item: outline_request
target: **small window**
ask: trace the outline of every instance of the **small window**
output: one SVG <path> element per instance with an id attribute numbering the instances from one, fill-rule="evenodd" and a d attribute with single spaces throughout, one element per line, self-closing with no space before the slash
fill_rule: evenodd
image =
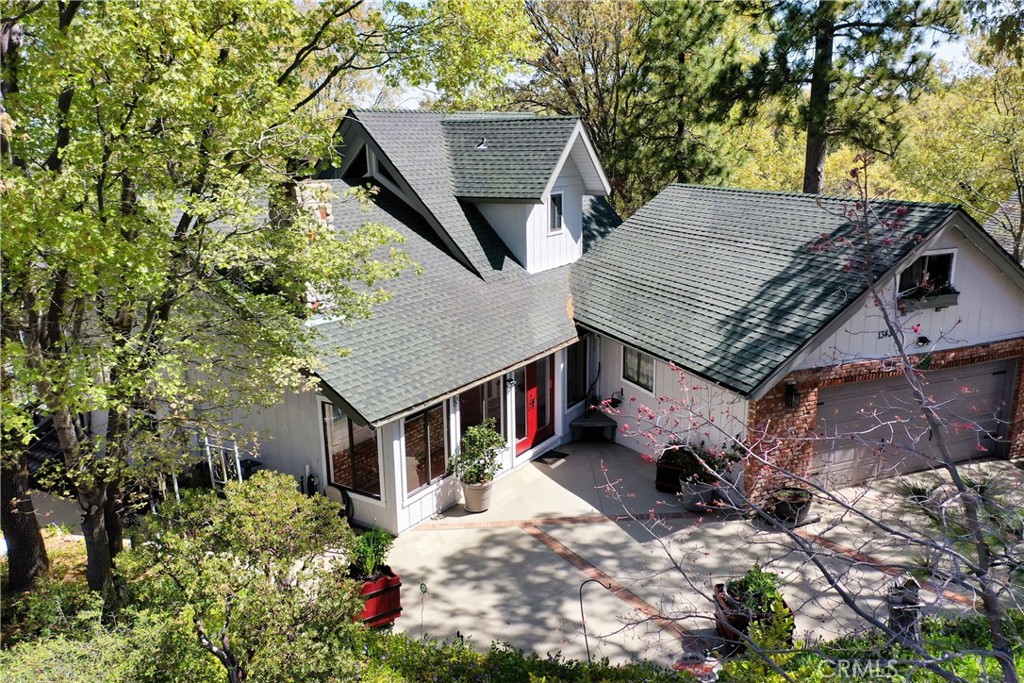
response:
<path id="1" fill-rule="evenodd" d="M 654 361 L 653 357 L 628 347 L 623 347 L 623 366 L 622 377 L 627 381 L 650 392 L 654 390 Z"/>
<path id="2" fill-rule="evenodd" d="M 954 254 L 949 252 L 946 253 L 928 254 L 920 257 L 909 267 L 900 274 L 898 286 L 900 299 L 918 299 L 946 294 L 956 294 L 952 281 L 953 260 Z"/>
<path id="3" fill-rule="evenodd" d="M 553 194 L 550 196 L 549 209 L 549 233 L 557 233 L 562 231 L 563 227 L 563 199 L 562 194 Z"/>

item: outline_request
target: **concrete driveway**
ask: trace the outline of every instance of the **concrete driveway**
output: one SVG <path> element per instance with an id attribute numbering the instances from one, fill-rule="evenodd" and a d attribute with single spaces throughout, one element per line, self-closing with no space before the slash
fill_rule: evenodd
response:
<path id="1" fill-rule="evenodd" d="M 668 664 L 685 648 L 714 646 L 711 585 L 743 573 L 757 560 L 783 576 L 785 598 L 795 612 L 798 639 L 832 638 L 869 625 L 827 583 L 820 568 L 827 569 L 856 595 L 855 605 L 884 621 L 886 588 L 912 558 L 903 546 L 881 537 L 837 506 L 819 505 L 820 521 L 797 530 L 821 567 L 813 565 L 791 537 L 738 516 L 721 513 L 698 516 L 682 511 L 674 497 L 654 490 L 655 467 L 627 448 L 607 443 L 580 442 L 560 447 L 559 453 L 523 467 L 496 482 L 491 510 L 468 515 L 460 505 L 398 537 L 389 564 L 402 575 L 404 614 L 395 627 L 408 633 L 448 639 L 462 637 L 484 649 L 493 641 L 505 641 L 528 652 L 586 659 L 588 642 L 592 656 L 618 662 L 644 658 Z M 894 502 L 892 489 L 884 485 L 842 491 L 867 511 L 913 524 Z M 924 595 L 929 609 L 970 609 L 971 598 L 937 587 Z M 984 466 L 1004 468 L 1006 478 L 1024 475 L 1009 462 L 992 462 Z M 588 638 L 584 638 L 580 607 L 581 586 Z"/>

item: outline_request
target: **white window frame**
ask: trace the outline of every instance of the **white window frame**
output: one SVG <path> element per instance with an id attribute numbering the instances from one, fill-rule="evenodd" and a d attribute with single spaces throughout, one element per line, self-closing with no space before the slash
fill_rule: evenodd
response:
<path id="1" fill-rule="evenodd" d="M 655 357 L 640 350 L 627 345 L 623 344 L 622 349 L 621 379 L 630 385 L 653 395 L 655 389 L 656 361 Z M 651 360 L 651 385 L 649 388 L 642 385 L 631 379 L 626 376 L 626 365 L 625 358 L 627 351 L 638 354 L 637 365 L 639 371 L 640 363 L 645 357 Z"/>
<path id="2" fill-rule="evenodd" d="M 548 204 L 547 219 L 547 235 L 557 235 L 562 233 L 565 227 L 564 212 L 565 207 L 564 200 L 564 192 L 550 193 Z M 557 227 L 553 225 L 553 214 L 556 205 L 555 200 L 556 196 L 558 198 L 559 212 L 559 223 Z"/>
<path id="3" fill-rule="evenodd" d="M 450 431 L 451 423 L 451 416 L 454 406 L 448 401 L 443 401 L 439 404 L 435 404 L 401 419 L 402 475 L 404 500 L 408 502 L 419 498 L 427 491 L 440 484 L 453 474 L 451 470 L 452 442 Z M 405 489 L 404 482 L 408 482 L 408 441 L 406 435 L 406 423 L 407 419 L 420 416 L 438 405 L 442 406 L 445 427 L 443 431 L 444 439 L 445 463 L 445 469 L 440 475 L 410 491 Z"/>
<path id="4" fill-rule="evenodd" d="M 904 297 L 907 290 L 900 290 L 900 281 L 904 273 L 912 267 L 920 258 L 952 254 L 950 265 L 949 282 L 950 287 L 956 288 L 956 275 L 957 255 L 958 251 L 955 247 L 949 249 L 942 249 L 930 250 L 920 254 L 903 269 L 896 276 L 895 286 L 898 298 Z"/>

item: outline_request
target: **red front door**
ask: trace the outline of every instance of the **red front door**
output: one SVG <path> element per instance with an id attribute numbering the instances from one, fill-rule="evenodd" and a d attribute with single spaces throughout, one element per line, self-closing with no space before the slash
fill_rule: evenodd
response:
<path id="1" fill-rule="evenodd" d="M 515 371 L 514 376 L 516 383 L 515 422 L 516 452 L 517 456 L 554 435 L 554 369 L 553 356 L 548 356 Z"/>

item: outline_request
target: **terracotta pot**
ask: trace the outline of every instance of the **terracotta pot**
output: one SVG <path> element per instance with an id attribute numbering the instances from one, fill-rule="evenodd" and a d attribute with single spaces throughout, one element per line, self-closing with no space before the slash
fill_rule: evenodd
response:
<path id="1" fill-rule="evenodd" d="M 716 634 L 730 645 L 731 654 L 742 652 L 746 646 L 745 641 L 748 635 L 751 622 L 763 623 L 772 617 L 772 614 L 752 613 L 742 604 L 738 602 L 729 595 L 724 584 L 714 584 L 713 595 L 715 603 Z M 789 640 L 791 645 L 794 630 L 794 626 L 791 622 Z M 792 611 L 783 599 L 783 605 L 787 612 L 792 616 Z"/>
<path id="2" fill-rule="evenodd" d="M 472 513 L 476 513 L 485 511 L 489 508 L 491 500 L 491 493 L 493 482 L 487 482 L 480 484 L 462 484 L 466 511 Z"/>
<path id="3" fill-rule="evenodd" d="M 389 566 L 384 566 L 380 578 L 364 581 L 359 594 L 365 599 L 364 610 L 353 620 L 361 620 L 367 627 L 378 628 L 390 626 L 401 615 L 402 609 L 400 595 L 401 581 L 399 575 L 395 574 Z"/>

